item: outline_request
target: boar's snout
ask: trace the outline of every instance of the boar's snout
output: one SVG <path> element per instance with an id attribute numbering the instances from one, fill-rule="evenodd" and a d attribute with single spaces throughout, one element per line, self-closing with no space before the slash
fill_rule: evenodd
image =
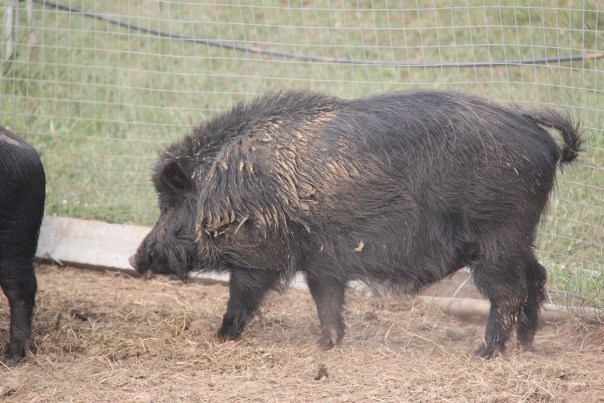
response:
<path id="1" fill-rule="evenodd" d="M 162 230 L 157 231 L 157 226 L 143 241 L 135 253 L 129 257 L 129 264 L 140 274 L 174 274 L 185 281 L 188 277 L 188 273 L 196 267 L 196 245 L 189 237 L 182 233 L 172 234 Z"/>
<path id="2" fill-rule="evenodd" d="M 148 266 L 147 264 L 146 266 L 145 261 L 141 262 L 139 251 L 133 254 L 129 257 L 128 261 L 130 265 L 137 273 L 142 274 L 148 273 L 150 270 Z"/>
<path id="3" fill-rule="evenodd" d="M 134 268 L 137 272 L 139 271 L 137 267 L 136 260 L 136 254 L 132 254 L 129 258 L 128 261 L 132 268 Z"/>

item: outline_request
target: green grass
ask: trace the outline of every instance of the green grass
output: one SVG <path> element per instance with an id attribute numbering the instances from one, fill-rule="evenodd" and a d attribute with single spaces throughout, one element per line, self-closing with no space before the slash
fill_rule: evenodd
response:
<path id="1" fill-rule="evenodd" d="M 602 306 L 604 224 L 604 59 L 559 64 L 477 68 L 420 68 L 347 65 L 287 60 L 158 38 L 34 4 L 34 28 L 38 45 L 29 53 L 23 29 L 17 56 L 12 62 L 0 57 L 0 124 L 19 133 L 41 150 L 48 177 L 47 214 L 151 225 L 157 217 L 154 192 L 149 181 L 150 169 L 158 152 L 197 123 L 239 101 L 269 89 L 307 87 L 349 97 L 385 91 L 418 88 L 448 88 L 476 93 L 504 102 L 515 102 L 526 106 L 545 105 L 560 106 L 581 117 L 587 142 L 579 163 L 559 175 L 559 185 L 541 229 L 538 246 L 540 258 L 550 267 L 551 286 L 560 294 Z M 526 1 L 493 2 L 478 0 L 425 2 L 376 0 L 318 2 L 310 0 L 253 0 L 230 5 L 223 2 L 162 2 L 140 1 L 105 2 L 86 0 L 69 4 L 149 28 L 279 51 L 363 60 L 456 61 L 479 61 L 549 57 L 581 53 L 604 52 L 604 3 L 598 0 L 545 2 L 537 7 Z"/>

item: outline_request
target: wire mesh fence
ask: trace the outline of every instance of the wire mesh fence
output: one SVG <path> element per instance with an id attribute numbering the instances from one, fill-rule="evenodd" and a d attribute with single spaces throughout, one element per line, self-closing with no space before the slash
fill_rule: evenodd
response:
<path id="1" fill-rule="evenodd" d="M 539 233 L 538 255 L 550 271 L 550 292 L 555 302 L 601 306 L 604 299 L 604 99 L 604 2 L 598 0 L 570 1 L 438 0 L 426 1 L 359 0 L 319 1 L 307 0 L 183 1 L 135 0 L 112 2 L 89 0 L 56 2 L 7 0 L 1 12 L 4 22 L 4 37 L 0 67 L 0 124 L 17 132 L 40 149 L 48 175 L 47 214 L 151 225 L 158 214 L 149 175 L 157 152 L 201 121 L 239 101 L 268 90 L 297 87 L 310 88 L 349 98 L 377 92 L 423 88 L 459 90 L 479 94 L 503 103 L 561 108 L 580 118 L 585 131 L 585 148 L 577 164 L 558 175 L 558 185 Z"/>

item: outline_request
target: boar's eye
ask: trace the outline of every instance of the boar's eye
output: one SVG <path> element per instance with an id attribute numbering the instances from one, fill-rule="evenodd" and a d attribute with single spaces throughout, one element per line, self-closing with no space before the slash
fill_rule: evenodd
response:
<path id="1" fill-rule="evenodd" d="M 162 173 L 163 179 L 167 185 L 171 187 L 175 192 L 179 193 L 186 190 L 190 189 L 191 185 L 191 180 L 180 165 L 176 162 L 171 162 L 166 165 Z"/>

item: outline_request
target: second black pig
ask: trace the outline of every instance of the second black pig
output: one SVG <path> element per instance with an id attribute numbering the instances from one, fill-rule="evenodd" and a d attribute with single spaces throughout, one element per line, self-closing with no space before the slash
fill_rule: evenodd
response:
<path id="1" fill-rule="evenodd" d="M 8 366 L 17 364 L 25 354 L 32 337 L 32 320 L 37 286 L 34 268 L 34 259 L 44 210 L 45 192 L 45 174 L 41 160 L 35 149 L 10 131 L 0 127 L 0 285 L 10 304 L 10 340 L 4 354 L 3 363 Z"/>
<path id="2" fill-rule="evenodd" d="M 348 100 L 303 90 L 269 93 L 203 123 L 190 134 L 162 152 L 153 174 L 161 216 L 130 262 L 140 272 L 174 273 L 185 279 L 191 270 L 230 272 L 230 297 L 218 336 L 222 339 L 237 338 L 255 313 L 266 293 L 297 272 L 303 272 L 318 311 L 322 332 L 319 344 L 328 349 L 341 340 L 345 327 L 342 315 L 346 285 L 351 280 L 390 285 L 412 293 L 468 265 L 472 270 L 476 286 L 491 302 L 484 343 L 476 353 L 485 358 L 503 350 L 515 326 L 520 343 L 530 345 L 538 325 L 539 308 L 545 296 L 546 271 L 532 252 L 536 229 L 552 188 L 557 167 L 576 158 L 580 144 L 578 127 L 566 116 L 551 110 L 526 111 L 504 107 L 473 95 L 440 91 L 393 93 Z M 565 143 L 560 147 L 542 126 L 558 129 Z"/>

